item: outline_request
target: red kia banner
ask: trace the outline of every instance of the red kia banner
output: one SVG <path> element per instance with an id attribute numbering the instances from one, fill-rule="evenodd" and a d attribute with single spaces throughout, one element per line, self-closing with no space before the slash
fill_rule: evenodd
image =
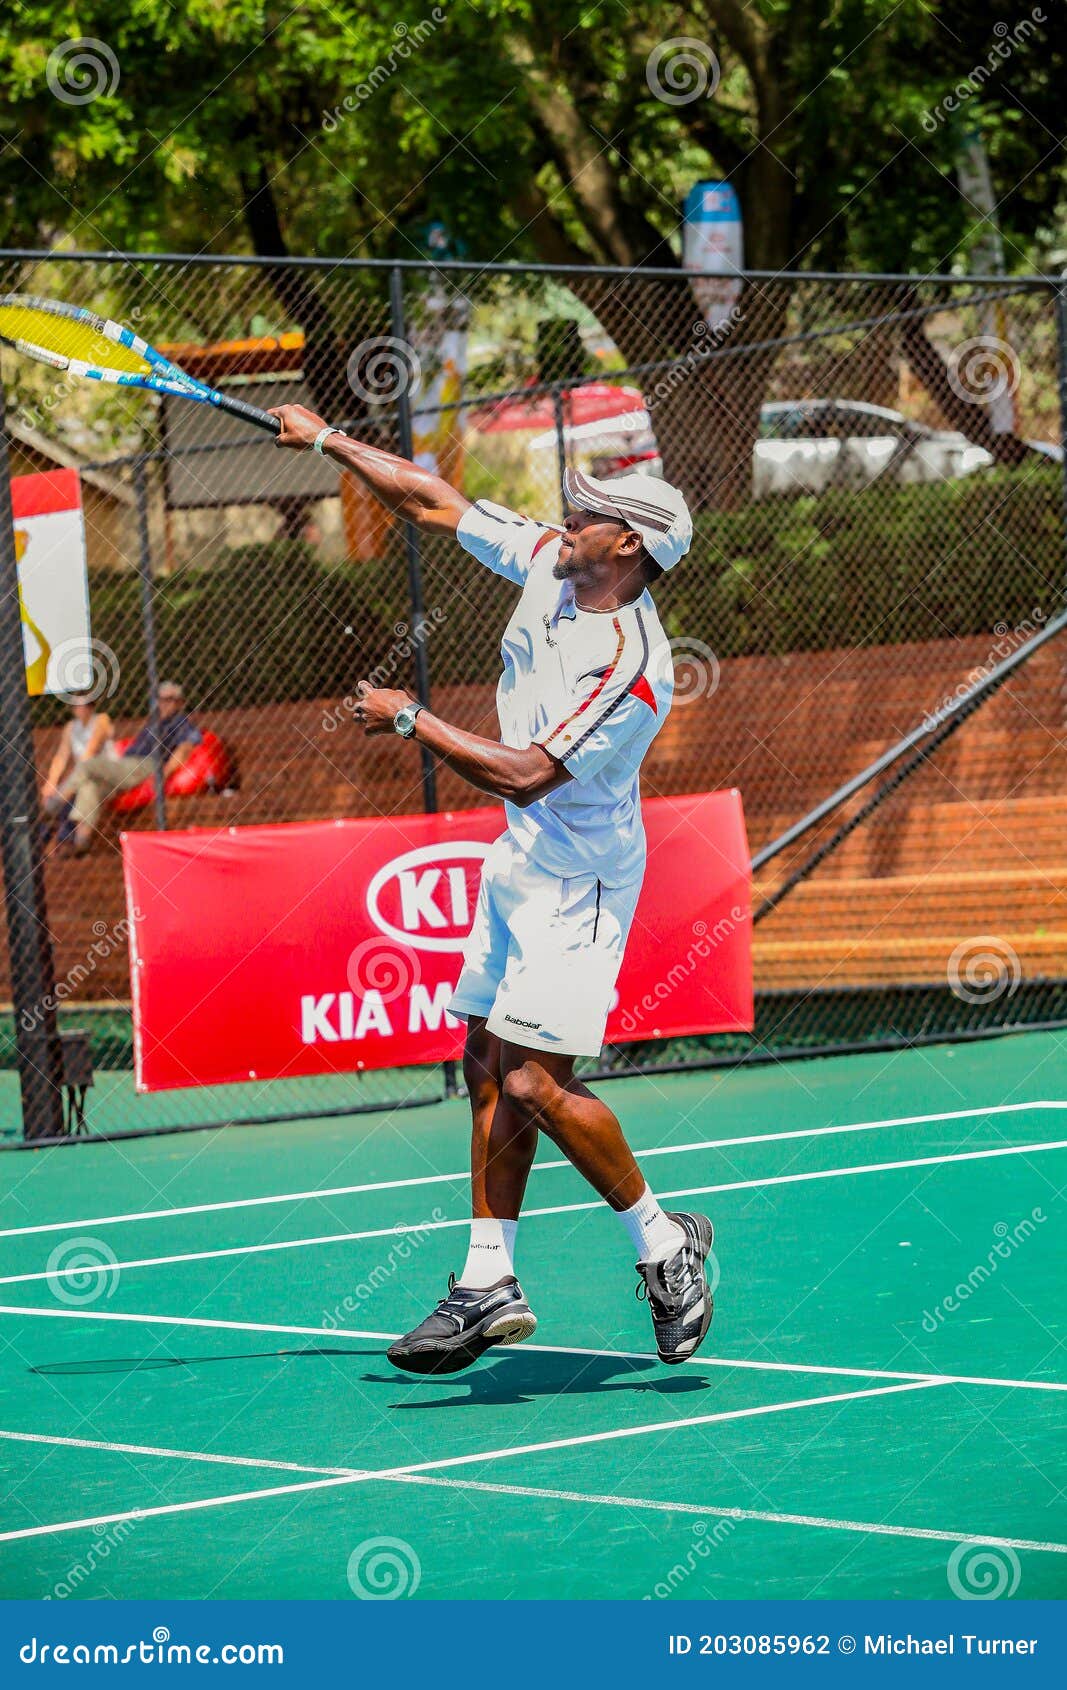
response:
<path id="1" fill-rule="evenodd" d="M 446 1008 L 460 971 L 462 946 L 473 920 L 482 859 L 504 824 L 499 809 L 481 809 L 440 815 L 123 835 L 122 845 L 129 920 L 137 1085 L 142 1091 L 436 1062 L 460 1054 L 464 1027 Z M 750 1029 L 753 1021 L 749 855 L 739 793 L 724 792 L 645 801 L 648 867 L 608 1027 L 607 1042 Z"/>

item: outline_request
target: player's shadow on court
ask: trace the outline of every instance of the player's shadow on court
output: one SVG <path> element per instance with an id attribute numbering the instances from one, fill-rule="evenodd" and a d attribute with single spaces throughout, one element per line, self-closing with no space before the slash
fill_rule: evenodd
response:
<path id="1" fill-rule="evenodd" d="M 427 1387 L 425 1392 L 390 1406 L 416 1410 L 524 1403 L 543 1397 L 647 1393 L 663 1397 L 704 1391 L 711 1381 L 697 1372 L 669 1373 L 651 1358 L 512 1351 L 478 1364 L 461 1375 L 422 1376 L 398 1371 L 360 1373 L 358 1382 L 369 1385 Z M 85 1376 L 176 1369 L 186 1369 L 191 1378 L 198 1369 L 218 1364 L 257 1361 L 331 1359 L 335 1365 L 381 1359 L 382 1351 L 378 1346 L 313 1345 L 304 1347 L 209 1355 L 153 1355 L 142 1357 L 88 1359 L 32 1365 L 27 1371 L 39 1376 Z"/>
<path id="2" fill-rule="evenodd" d="M 689 1371 L 669 1373 L 653 1359 L 515 1351 L 478 1364 L 460 1376 L 404 1376 L 410 1385 L 430 1387 L 425 1395 L 408 1398 L 394 1407 L 419 1410 L 523 1403 L 542 1397 L 648 1393 L 665 1397 L 707 1390 L 709 1379 Z M 364 1383 L 396 1383 L 396 1375 L 364 1374 Z"/>
<path id="3" fill-rule="evenodd" d="M 360 1349 L 336 1346 L 310 1346 L 298 1349 L 281 1349 L 256 1352 L 248 1351 L 233 1354 L 188 1356 L 157 1355 L 138 1357 L 95 1359 L 42 1364 L 28 1367 L 30 1373 L 43 1376 L 72 1376 L 102 1374 L 128 1374 L 172 1368 L 194 1369 L 218 1363 L 266 1360 L 335 1357 L 376 1357 L 381 1353 L 379 1347 Z"/>

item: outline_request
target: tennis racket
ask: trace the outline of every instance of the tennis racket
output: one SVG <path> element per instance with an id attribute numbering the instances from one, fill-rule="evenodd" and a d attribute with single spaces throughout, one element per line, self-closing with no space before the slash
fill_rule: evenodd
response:
<path id="1" fill-rule="evenodd" d="M 194 378 L 127 328 L 81 307 L 28 295 L 0 294 L 0 341 L 25 355 L 77 377 L 163 393 L 211 405 L 277 436 L 281 422 L 269 412 Z"/>

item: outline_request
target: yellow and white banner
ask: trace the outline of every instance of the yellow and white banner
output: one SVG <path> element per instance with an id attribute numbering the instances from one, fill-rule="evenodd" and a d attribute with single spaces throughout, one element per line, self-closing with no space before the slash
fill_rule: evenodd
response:
<path id="1" fill-rule="evenodd" d="M 28 691 L 33 696 L 93 690 L 94 677 L 84 525 L 79 478 L 76 470 L 60 470 L 12 478 L 12 495 L 21 615 Z"/>

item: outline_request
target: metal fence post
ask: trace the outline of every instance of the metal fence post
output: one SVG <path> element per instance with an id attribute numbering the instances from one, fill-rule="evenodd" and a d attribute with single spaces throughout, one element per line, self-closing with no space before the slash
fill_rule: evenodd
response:
<path id="1" fill-rule="evenodd" d="M 0 839 L 6 902 L 8 943 L 24 1137 L 29 1140 L 64 1136 L 62 1051 L 57 1028 L 54 961 L 48 924 L 38 822 L 38 798 L 32 725 L 27 692 L 3 393 L 0 389 Z"/>
<path id="2" fill-rule="evenodd" d="M 1061 469 L 1061 498 L 1063 522 L 1064 556 L 1067 563 L 1067 278 L 1064 278 L 1053 294 L 1056 331 L 1057 352 L 1058 404 L 1060 427 Z M 1067 574 L 1065 574 L 1064 594 L 1067 598 Z"/>
<path id="3" fill-rule="evenodd" d="M 159 735 L 158 685 L 159 681 L 155 634 L 153 578 L 149 523 L 146 463 L 141 457 L 135 464 L 133 473 L 138 525 L 138 569 L 140 578 L 142 625 L 149 696 L 149 722 L 154 734 L 155 790 L 154 803 L 157 827 L 166 831 L 165 768 L 166 761 Z"/>
<path id="4" fill-rule="evenodd" d="M 565 436 L 565 427 L 562 392 L 558 384 L 552 388 L 552 401 L 554 425 L 556 433 L 557 467 L 561 501 L 561 518 L 566 515 L 565 475 L 567 464 Z"/>
<path id="5" fill-rule="evenodd" d="M 420 633 L 424 620 L 420 537 L 415 524 L 405 521 L 404 532 L 412 632 L 415 649 L 416 691 L 423 704 L 430 704 L 430 676 L 425 642 Z M 409 459 L 413 456 L 413 433 L 409 392 L 406 384 L 402 383 L 397 399 L 397 415 L 400 456 Z M 390 297 L 392 334 L 397 341 L 406 342 L 402 271 L 395 265 L 390 272 Z M 432 754 L 424 745 L 421 750 L 423 808 L 428 813 L 437 812 L 436 772 Z"/>
<path id="6" fill-rule="evenodd" d="M 426 643 L 421 633 L 424 621 L 424 608 L 421 565 L 421 544 L 418 530 L 412 522 L 404 522 L 404 532 L 407 563 L 411 623 L 415 652 L 416 692 L 424 704 L 430 705 L 430 677 Z M 390 298 L 392 334 L 395 340 L 406 343 L 406 327 L 403 292 L 403 271 L 395 264 L 390 271 Z M 407 384 L 402 382 L 397 399 L 397 416 L 400 456 L 412 459 L 414 449 L 410 397 Z M 432 754 L 426 746 L 420 746 L 423 806 L 425 813 L 436 813 L 438 807 L 435 764 Z M 455 1096 L 458 1090 L 456 1063 L 449 1061 L 441 1064 L 445 1096 Z"/>

